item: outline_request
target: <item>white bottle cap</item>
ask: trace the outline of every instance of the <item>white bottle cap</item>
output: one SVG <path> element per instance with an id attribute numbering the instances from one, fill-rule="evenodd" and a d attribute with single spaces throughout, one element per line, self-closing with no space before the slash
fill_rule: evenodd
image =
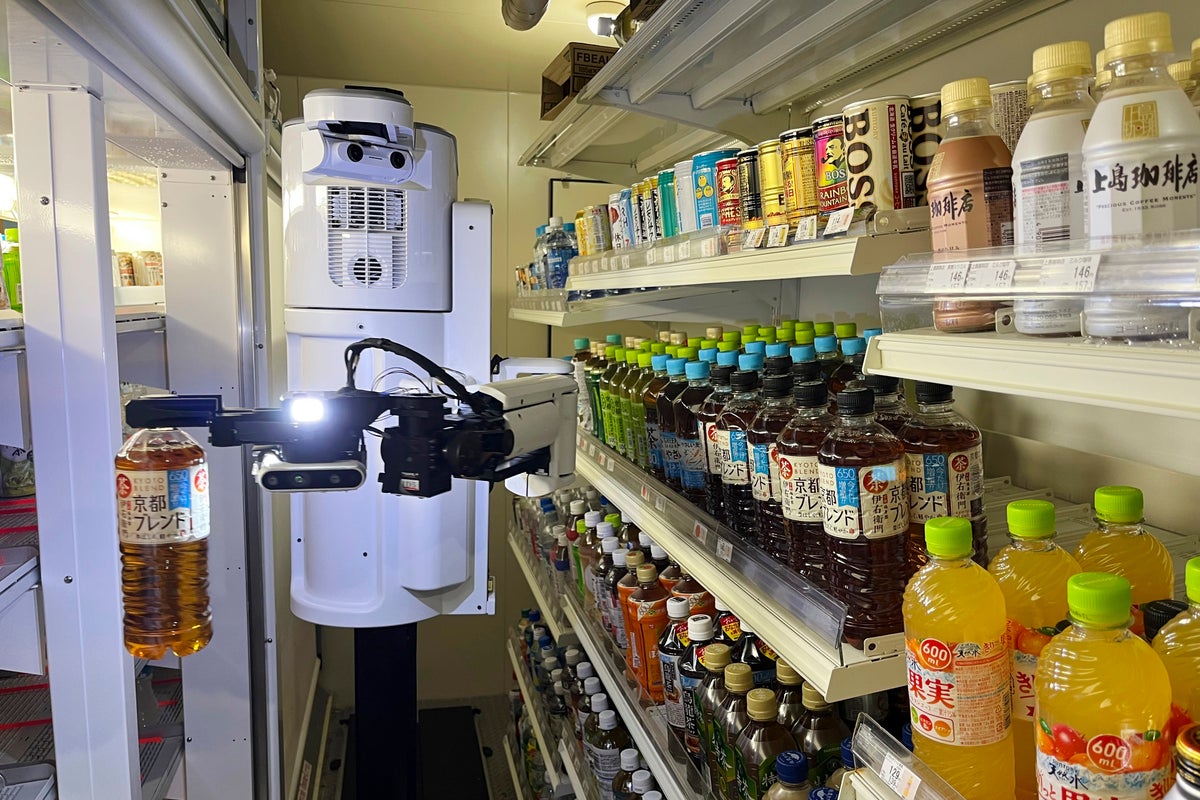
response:
<path id="1" fill-rule="evenodd" d="M 553 228 L 557 227 L 560 228 L 563 226 L 563 222 L 562 217 L 558 216 L 550 216 L 548 222 L 549 227 Z"/>
<path id="2" fill-rule="evenodd" d="M 613 552 L 612 555 L 614 565 L 624 567 L 627 563 L 627 557 L 628 551 L 619 548 Z"/>
<path id="3" fill-rule="evenodd" d="M 643 796 L 641 800 L 663 800 L 663 797 L 660 791 L 655 790 L 646 792 Z"/>
<path id="4" fill-rule="evenodd" d="M 565 663 L 569 666 L 577 666 L 582 660 L 582 652 L 577 648 L 572 647 L 567 650 L 565 654 Z"/>
<path id="5" fill-rule="evenodd" d="M 687 598 L 675 597 L 667 600 L 667 610 L 669 618 L 673 620 L 682 620 L 688 618 L 690 611 L 690 604 Z"/>
<path id="6" fill-rule="evenodd" d="M 711 595 L 713 599 L 716 610 L 721 611 L 730 611 L 730 608 L 725 602 L 715 595 Z"/>
<path id="7" fill-rule="evenodd" d="M 601 540 L 614 537 L 614 530 L 612 525 L 610 522 L 602 521 L 596 524 L 597 534 L 601 539 Z"/>
<path id="8" fill-rule="evenodd" d="M 584 515 L 587 511 L 587 506 L 585 500 L 573 500 L 570 504 L 569 510 L 572 515 Z"/>
<path id="9" fill-rule="evenodd" d="M 597 511 L 587 511 L 584 518 L 586 527 L 591 528 L 596 528 L 603 519 L 601 512 Z"/>
<path id="10" fill-rule="evenodd" d="M 656 544 L 651 544 L 651 556 L 653 560 L 658 560 L 667 558 L 667 552 L 663 548 Z"/>
<path id="11" fill-rule="evenodd" d="M 651 547 L 654 543 L 652 538 L 647 532 L 641 531 L 643 532 L 639 532 L 639 545 L 642 547 Z"/>
<path id="12" fill-rule="evenodd" d="M 586 687 L 586 679 L 593 677 L 595 673 L 591 663 L 587 661 L 580 661 L 576 668 L 576 671 L 579 679 L 585 682 Z"/>
<path id="13" fill-rule="evenodd" d="M 688 619 L 688 635 L 690 640 L 694 642 L 702 642 L 707 641 L 713 638 L 713 621 L 712 617 L 706 614 L 691 615 Z"/>
<path id="14" fill-rule="evenodd" d="M 556 544 L 563 547 L 567 546 L 569 542 L 567 537 L 565 533 L 561 533 L 556 536 Z"/>
<path id="15" fill-rule="evenodd" d="M 599 678 L 589 675 L 584 678 L 584 691 L 586 695 L 591 696 L 598 694 L 601 690 L 601 683 Z M 579 669 L 581 676 L 586 665 L 586 672 L 592 673 L 593 669 L 589 662 L 582 662 Z"/>
<path id="16" fill-rule="evenodd" d="M 565 695 L 565 688 L 563 682 L 560 680 L 554 682 L 554 691 L 556 695 Z"/>
<path id="17" fill-rule="evenodd" d="M 552 527 L 551 531 L 553 536 L 557 537 L 561 535 L 565 536 L 566 529 L 564 524 L 556 524 Z"/>
<path id="18" fill-rule="evenodd" d="M 557 657 L 551 656 L 545 659 L 543 663 L 543 667 L 547 672 L 552 674 L 554 671 L 560 668 L 560 663 Z"/>
<path id="19" fill-rule="evenodd" d="M 636 770 L 632 776 L 632 787 L 634 792 L 638 794 L 644 794 L 652 789 L 654 785 L 654 779 L 650 772 L 646 770 Z"/>
<path id="20" fill-rule="evenodd" d="M 598 491 L 595 487 L 588 487 L 585 492 L 585 496 L 590 499 L 593 498 L 599 499 L 600 495 Z"/>
<path id="21" fill-rule="evenodd" d="M 612 710 L 603 710 L 599 712 L 598 725 L 601 730 L 614 730 L 617 726 L 617 719 L 616 712 Z M 607 705 L 607 697 L 605 701 Z"/>
<path id="22" fill-rule="evenodd" d="M 621 759 L 621 769 L 625 771 L 633 773 L 639 770 L 639 759 L 640 755 L 638 750 L 633 748 L 628 748 L 621 751 L 620 757 Z"/>
<path id="23" fill-rule="evenodd" d="M 565 670 L 560 667 L 555 669 L 550 672 L 551 682 L 561 683 L 564 678 L 565 674 Z"/>
<path id="24" fill-rule="evenodd" d="M 591 707 L 593 713 L 598 713 L 608 709 L 609 705 L 607 694 L 603 692 L 597 692 L 591 696 Z"/>
<path id="25" fill-rule="evenodd" d="M 609 536 L 601 539 L 601 544 L 602 552 L 608 554 L 615 554 L 620 545 L 619 540 L 614 536 Z M 608 523 L 602 523 L 603 525 Z"/>

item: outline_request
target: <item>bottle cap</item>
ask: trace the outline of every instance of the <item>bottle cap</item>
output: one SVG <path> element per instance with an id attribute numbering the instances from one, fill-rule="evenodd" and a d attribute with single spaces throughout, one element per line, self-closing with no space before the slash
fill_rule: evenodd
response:
<path id="1" fill-rule="evenodd" d="M 775 766 L 778 778 L 782 783 L 795 785 L 804 783 L 808 780 L 809 766 L 808 759 L 801 751 L 795 750 L 781 752 L 776 759 Z"/>
<path id="2" fill-rule="evenodd" d="M 1179 733 L 1176 741 L 1177 757 L 1177 765 L 1179 769 L 1179 780 L 1186 780 L 1188 785 L 1194 785 L 1194 778 L 1200 777 L 1197 773 L 1200 773 L 1200 724 L 1193 724 L 1186 727 Z"/>
<path id="3" fill-rule="evenodd" d="M 734 392 L 748 392 L 756 390 L 759 385 L 759 377 L 758 372 L 752 369 L 748 370 L 743 370 L 735 371 L 731 376 L 731 387 Z"/>
<path id="4" fill-rule="evenodd" d="M 753 674 L 750 666 L 743 663 L 731 663 L 726 665 L 724 672 L 726 690 L 738 693 L 744 693 L 753 689 Z"/>
<path id="5" fill-rule="evenodd" d="M 713 639 L 713 621 L 712 617 L 706 614 L 696 614 L 688 617 L 688 636 L 691 641 L 696 642 L 704 642 Z M 685 598 L 677 598 L 682 599 L 690 605 L 690 601 Z"/>
<path id="6" fill-rule="evenodd" d="M 687 346 L 692 348 L 699 349 L 703 340 L 702 337 L 687 337 L 686 342 Z"/>
<path id="7" fill-rule="evenodd" d="M 619 540 L 615 536 L 609 535 L 601 539 L 601 548 L 603 553 L 608 554 L 614 554 L 620 546 Z M 610 532 L 612 527 L 610 523 L 601 523 L 600 528 L 607 526 Z"/>
<path id="8" fill-rule="evenodd" d="M 555 655 L 551 655 L 544 658 L 543 663 L 543 667 L 549 674 L 560 667 L 559 659 Z"/>
<path id="9" fill-rule="evenodd" d="M 759 326 L 756 331 L 757 335 L 760 337 L 775 336 L 778 328 L 772 326 Z"/>
<path id="10" fill-rule="evenodd" d="M 657 790 L 652 790 L 647 792 L 643 795 L 642 800 L 663 800 L 663 796 L 661 792 Z"/>
<path id="11" fill-rule="evenodd" d="M 793 388 L 793 397 L 796 404 L 801 407 L 808 408 L 825 407 L 828 403 L 828 392 L 826 384 L 822 381 L 814 380 L 795 384 Z"/>
<path id="12" fill-rule="evenodd" d="M 842 351 L 845 356 L 858 355 L 866 352 L 866 339 L 856 336 L 842 339 L 841 343 Z"/>
<path id="13" fill-rule="evenodd" d="M 860 416 L 872 413 L 874 409 L 874 392 L 866 386 L 849 388 L 837 393 L 838 416 Z"/>
<path id="14" fill-rule="evenodd" d="M 731 611 L 730 607 L 719 597 L 715 595 L 711 595 L 715 609 L 720 612 Z"/>
<path id="15" fill-rule="evenodd" d="M 698 353 L 699 360 L 710 364 L 710 366 L 716 364 L 717 360 L 718 351 L 716 347 L 711 348 L 702 348 Z"/>
<path id="16" fill-rule="evenodd" d="M 856 763 L 853 751 L 853 737 L 849 736 L 841 741 L 841 757 L 843 768 L 848 769 L 856 769 Z"/>
<path id="17" fill-rule="evenodd" d="M 652 343 L 651 346 L 650 351 L 652 355 L 665 355 L 666 351 L 666 345 L 659 343 Z"/>
<path id="18" fill-rule="evenodd" d="M 615 354 L 616 348 L 614 345 L 606 345 L 604 350 L 606 359 L 611 361 L 615 358 Z"/>
<path id="19" fill-rule="evenodd" d="M 730 377 L 735 370 L 735 367 L 730 365 L 720 365 L 710 369 L 710 381 L 713 386 L 722 387 L 726 387 L 730 386 Z"/>
<path id="20" fill-rule="evenodd" d="M 864 340 L 868 341 L 875 336 L 883 334 L 882 328 L 876 327 L 872 328 L 863 329 L 862 336 Z"/>
<path id="21" fill-rule="evenodd" d="M 669 618 L 673 620 L 683 620 L 689 618 L 690 610 L 690 604 L 687 598 L 681 597 L 672 597 L 667 602 L 667 613 Z"/>
<path id="22" fill-rule="evenodd" d="M 836 352 L 837 347 L 837 340 L 835 336 L 831 334 L 829 335 L 819 335 L 814 338 L 813 344 L 816 354 Z"/>
<path id="23" fill-rule="evenodd" d="M 677 351 L 677 357 L 688 361 L 697 359 L 699 349 L 688 346 L 686 347 L 680 347 Z"/>
<path id="24" fill-rule="evenodd" d="M 729 331 L 723 333 L 721 339 L 726 342 L 740 343 L 741 337 L 741 333 L 737 331 Z"/>
<path id="25" fill-rule="evenodd" d="M 835 336 L 839 339 L 844 339 L 858 336 L 857 335 L 857 327 L 856 323 L 837 323 L 835 326 Z"/>
<path id="26" fill-rule="evenodd" d="M 687 362 L 687 359 L 682 357 L 667 360 L 666 369 L 668 376 L 675 377 L 684 376 Z"/>
<path id="27" fill-rule="evenodd" d="M 687 363 L 685 367 L 685 375 L 688 380 L 701 380 L 709 378 L 710 370 L 708 361 L 693 361 Z"/>
<path id="28" fill-rule="evenodd" d="M 652 369 L 656 372 L 662 372 L 666 370 L 669 357 L 665 355 L 652 355 L 651 362 Z"/>
<path id="29" fill-rule="evenodd" d="M 772 690 L 764 688 L 757 688 L 749 691 L 747 695 L 747 713 L 751 720 L 764 721 L 774 720 L 778 712 L 778 703 Z"/>
<path id="30" fill-rule="evenodd" d="M 665 549 L 655 543 L 650 544 L 651 556 L 652 560 L 660 560 L 667 559 L 668 555 Z"/>
<path id="31" fill-rule="evenodd" d="M 651 791 L 654 785 L 654 780 L 652 774 L 647 770 L 639 769 L 634 772 L 632 776 L 632 788 L 635 794 L 643 795 L 647 792 Z"/>
<path id="32" fill-rule="evenodd" d="M 590 341 L 588 338 L 584 338 L 575 338 L 573 341 L 573 345 L 576 351 L 587 349 L 590 345 Z"/>
<path id="33" fill-rule="evenodd" d="M 738 352 L 740 349 L 740 345 L 738 342 L 722 341 L 718 343 L 717 348 L 718 352 Z"/>
<path id="34" fill-rule="evenodd" d="M 1143 517 L 1143 496 L 1141 490 L 1131 486 L 1106 486 L 1095 489 L 1094 502 L 1097 518 L 1105 522 L 1120 524 L 1133 524 L 1141 521 Z"/>
<path id="35" fill-rule="evenodd" d="M 1104 30 L 1104 50 L 1110 63 L 1130 57 L 1155 53 L 1168 53 L 1174 50 L 1171 34 L 1170 16 L 1163 12 L 1149 12 L 1120 18 L 1106 23 Z"/>
<path id="36" fill-rule="evenodd" d="M 738 357 L 738 365 L 740 370 L 747 371 L 751 370 L 756 371 L 762 371 L 764 360 L 762 353 L 746 353 Z"/>
<path id="37" fill-rule="evenodd" d="M 619 548 L 612 553 L 613 562 L 615 566 L 624 567 L 627 565 L 628 550 Z"/>
<path id="38" fill-rule="evenodd" d="M 777 375 L 767 375 L 763 382 L 763 396 L 767 398 L 777 399 L 787 397 L 791 395 L 793 386 L 791 374 Z"/>
<path id="39" fill-rule="evenodd" d="M 1007 505 L 1007 519 L 1010 535 L 1015 538 L 1037 540 L 1051 538 L 1055 533 L 1055 506 L 1047 500 L 1028 499 L 1011 502 Z"/>
<path id="40" fill-rule="evenodd" d="M 742 333 L 743 337 L 749 335 L 756 335 L 758 331 L 758 325 L 756 324 L 749 325 L 743 326 Z"/>
<path id="41" fill-rule="evenodd" d="M 1029 80 L 1035 85 L 1052 81 L 1085 76 L 1092 74 L 1092 56 L 1089 42 L 1076 40 L 1051 44 L 1035 49 L 1032 58 L 1032 73 Z"/>
<path id="42" fill-rule="evenodd" d="M 797 320 L 794 325 L 794 329 L 798 331 L 804 330 L 809 331 L 815 330 L 815 326 L 814 322 L 805 320 L 806 321 L 801 321 Z"/>
<path id="43" fill-rule="evenodd" d="M 825 322 L 815 322 L 811 328 L 817 336 L 835 335 L 836 327 L 832 321 L 827 321 Z"/>
<path id="44" fill-rule="evenodd" d="M 705 338 L 712 340 L 720 340 L 723 336 L 723 328 L 720 326 L 710 326 L 705 329 Z"/>
<path id="45" fill-rule="evenodd" d="M 776 663 L 776 679 L 778 683 L 782 685 L 793 686 L 804 684 L 803 678 L 787 663 L 781 660 Z"/>
<path id="46" fill-rule="evenodd" d="M 608 696 L 605 692 L 601 691 L 591 695 L 591 710 L 594 715 L 610 708 Z"/>
<path id="47" fill-rule="evenodd" d="M 628 353 L 628 349 L 622 346 L 616 346 L 614 349 L 614 359 L 619 362 L 624 362 Z"/>
<path id="48" fill-rule="evenodd" d="M 731 659 L 730 649 L 727 644 L 712 644 L 706 647 L 700 659 L 707 670 L 714 672 L 723 672 L 730 663 Z"/>
<path id="49" fill-rule="evenodd" d="M 973 551 L 972 532 L 969 520 L 957 517 L 935 517 L 925 522 L 925 535 L 926 549 L 932 557 L 951 559 L 971 555 Z"/>
<path id="50" fill-rule="evenodd" d="M 1128 624 L 1131 614 L 1132 595 L 1130 582 L 1125 578 L 1108 573 L 1084 572 L 1072 576 L 1068 579 L 1067 590 L 1068 607 L 1071 621 L 1085 627 L 1114 628 Z"/>
<path id="51" fill-rule="evenodd" d="M 609 538 L 613 536 L 614 530 L 612 523 L 607 521 L 601 521 L 596 524 L 597 534 L 601 541 L 602 546 L 604 539 Z"/>
<path id="52" fill-rule="evenodd" d="M 607 522 L 613 526 L 614 530 L 621 524 L 621 514 L 614 512 L 605 514 L 604 521 Z M 611 504 L 606 507 L 611 508 Z"/>
<path id="53" fill-rule="evenodd" d="M 582 660 L 582 652 L 577 648 L 572 647 L 566 650 L 564 658 L 565 658 L 565 663 L 569 666 L 577 666 Z"/>
<path id="54" fill-rule="evenodd" d="M 622 770 L 632 773 L 638 771 L 640 755 L 638 750 L 634 748 L 628 748 L 621 751 L 620 756 L 620 764 Z"/>
<path id="55" fill-rule="evenodd" d="M 1191 59 L 1186 59 L 1169 64 L 1167 68 L 1168 74 L 1179 84 L 1188 88 L 1192 88 L 1193 81 L 1192 76 L 1192 63 Z"/>
<path id="56" fill-rule="evenodd" d="M 584 691 L 586 695 L 593 698 L 597 695 L 601 693 L 601 683 L 599 678 L 589 675 L 584 678 Z M 583 662 L 580 666 L 580 673 L 582 677 L 584 665 L 588 666 L 586 671 L 590 672 L 594 669 L 589 662 Z"/>
<path id="57" fill-rule="evenodd" d="M 803 346 L 810 346 L 814 344 L 815 338 L 815 333 L 811 330 L 804 330 L 797 328 L 793 334 L 793 340 L 796 345 Z"/>
<path id="58" fill-rule="evenodd" d="M 809 710 L 818 711 L 828 708 L 829 704 L 821 693 L 816 687 L 806 683 L 803 687 L 802 692 L 802 702 L 804 707 Z"/>
<path id="59" fill-rule="evenodd" d="M 584 688 L 586 693 L 586 680 L 594 676 L 594 669 L 589 661 L 580 661 L 576 667 L 576 674 L 580 681 L 584 682 Z"/>
<path id="60" fill-rule="evenodd" d="M 558 667 L 550 672 L 551 681 L 560 685 L 566 673 L 562 667 Z"/>
<path id="61" fill-rule="evenodd" d="M 637 577 L 640 584 L 653 583 L 657 581 L 658 574 L 657 569 L 653 564 L 643 564 L 638 566 L 637 573 Z"/>
<path id="62" fill-rule="evenodd" d="M 561 228 L 563 225 L 563 221 L 562 217 L 558 216 L 550 216 L 548 222 L 548 228 Z"/>
<path id="63" fill-rule="evenodd" d="M 764 374 L 769 376 L 772 375 L 787 375 L 790 377 L 791 368 L 793 364 L 792 359 L 787 354 L 776 356 L 768 356 L 764 362 Z"/>
<path id="64" fill-rule="evenodd" d="M 599 713 L 598 720 L 598 725 L 601 730 L 614 730 L 617 726 L 617 719 L 616 712 L 612 710 L 604 710 Z"/>
<path id="65" fill-rule="evenodd" d="M 744 344 L 744 350 L 747 355 L 753 354 L 765 357 L 766 343 L 760 340 L 756 340 Z"/>
<path id="66" fill-rule="evenodd" d="M 636 365 L 640 356 L 644 354 L 639 350 L 631 349 L 626 351 L 626 363 L 630 365 Z"/>
<path id="67" fill-rule="evenodd" d="M 603 520 L 603 515 L 598 511 L 586 511 L 583 522 L 584 521 L 586 528 L 596 528 Z"/>
<path id="68" fill-rule="evenodd" d="M 541 615 L 538 609 L 535 608 L 530 611 L 529 616 L 530 622 L 533 623 L 541 620 Z"/>
<path id="69" fill-rule="evenodd" d="M 899 390 L 899 379 L 895 377 L 885 375 L 874 374 L 865 376 L 865 384 L 868 388 L 872 389 L 876 396 L 897 394 Z"/>
<path id="70" fill-rule="evenodd" d="M 765 350 L 766 357 L 789 357 L 789 346 L 785 343 L 778 342 L 766 345 Z"/>
<path id="71" fill-rule="evenodd" d="M 606 337 L 606 343 L 616 345 L 623 342 L 623 337 L 619 334 L 607 334 Z"/>
<path id="72" fill-rule="evenodd" d="M 1185 577 L 1186 595 L 1189 600 L 1194 603 L 1200 603 L 1200 557 L 1193 557 L 1188 560 L 1185 567 Z"/>
<path id="73" fill-rule="evenodd" d="M 974 108 L 990 108 L 992 104 L 989 82 L 986 78 L 976 77 L 957 80 L 943 85 L 941 92 L 942 115 L 944 119 L 950 115 Z"/>
<path id="74" fill-rule="evenodd" d="M 739 355 L 736 350 L 718 352 L 717 363 L 720 366 L 726 366 L 736 369 Z"/>
<path id="75" fill-rule="evenodd" d="M 1143 616 L 1145 632 L 1145 638 L 1152 641 L 1159 631 L 1177 616 L 1187 610 L 1188 603 L 1171 599 L 1161 599 L 1138 604 Z"/>
<path id="76" fill-rule="evenodd" d="M 953 387 L 946 385 L 932 382 L 918 381 L 915 386 L 916 399 L 919 404 L 937 404 L 953 401 Z"/>
<path id="77" fill-rule="evenodd" d="M 802 383 L 820 379 L 821 376 L 819 364 L 814 360 L 803 360 L 794 362 L 791 370 L 794 383 Z"/>
<path id="78" fill-rule="evenodd" d="M 632 549 L 627 552 L 626 559 L 627 568 L 633 573 L 636 579 L 636 569 L 645 563 L 646 559 L 645 553 L 640 549 Z"/>
<path id="79" fill-rule="evenodd" d="M 562 680 L 561 679 L 554 682 L 554 693 L 560 696 L 564 696 L 567 694 L 566 689 Z"/>
<path id="80" fill-rule="evenodd" d="M 572 515 L 581 515 L 587 513 L 587 503 L 583 500 L 573 500 L 570 504 L 569 510 Z"/>
<path id="81" fill-rule="evenodd" d="M 638 367 L 643 369 L 652 367 L 653 356 L 649 353 L 642 352 L 637 355 Z"/>

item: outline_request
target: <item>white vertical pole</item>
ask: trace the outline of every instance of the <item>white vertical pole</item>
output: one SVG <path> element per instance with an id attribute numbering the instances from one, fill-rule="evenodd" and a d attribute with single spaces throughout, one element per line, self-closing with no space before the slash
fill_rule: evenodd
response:
<path id="1" fill-rule="evenodd" d="M 83 86 L 49 85 L 43 56 L 40 75 L 36 49 L 53 45 L 44 41 L 13 41 L 13 116 L 21 216 L 20 222 L 30 403 L 39 504 L 40 558 L 43 586 L 59 796 L 76 800 L 115 800 L 141 797 L 135 706 L 130 658 L 123 646 L 121 587 L 112 461 L 120 442 L 118 373 L 110 247 L 103 104 Z M 99 86 L 99 74 L 90 77 L 86 85 Z"/>

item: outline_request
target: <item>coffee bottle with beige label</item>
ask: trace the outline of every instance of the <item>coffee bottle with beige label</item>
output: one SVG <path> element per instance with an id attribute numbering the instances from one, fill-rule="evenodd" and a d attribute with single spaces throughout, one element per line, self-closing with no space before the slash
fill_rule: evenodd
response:
<path id="1" fill-rule="evenodd" d="M 954 81 L 942 87 L 942 112 L 945 123 L 943 137 L 931 166 L 927 185 L 930 210 L 932 247 L 935 254 L 950 254 L 964 250 L 1013 244 L 1013 206 L 1011 154 L 991 121 L 991 94 L 987 79 L 979 77 Z M 939 300 L 934 307 L 934 326 L 944 332 L 964 332 L 988 330 L 994 326 L 996 303 L 991 301 L 967 301 Z M 944 255 L 939 260 L 954 260 L 954 255 Z"/>

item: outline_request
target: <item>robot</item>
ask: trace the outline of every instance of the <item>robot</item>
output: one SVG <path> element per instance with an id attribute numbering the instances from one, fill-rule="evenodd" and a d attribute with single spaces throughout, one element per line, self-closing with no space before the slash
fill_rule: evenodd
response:
<path id="1" fill-rule="evenodd" d="M 133 400 L 125 410 L 132 427 L 207 427 L 212 446 L 253 446 L 255 479 L 266 491 L 291 493 L 292 574 L 290 588 L 292 613 L 316 624 L 355 628 L 359 784 L 369 797 L 413 797 L 415 762 L 396 755 L 415 751 L 415 623 L 440 614 L 480 614 L 494 611 L 487 563 L 489 490 L 499 480 L 523 496 L 546 494 L 573 481 L 577 383 L 567 374 L 541 374 L 494 382 L 490 345 L 490 205 L 477 201 L 457 202 L 456 143 L 451 133 L 413 121 L 413 108 L 399 91 L 364 87 L 311 91 L 303 101 L 304 117 L 286 123 L 283 130 L 284 294 L 289 393 L 279 409 L 225 409 L 217 396 L 157 396 Z M 520 359 L 523 372 L 568 373 L 564 361 Z"/>

